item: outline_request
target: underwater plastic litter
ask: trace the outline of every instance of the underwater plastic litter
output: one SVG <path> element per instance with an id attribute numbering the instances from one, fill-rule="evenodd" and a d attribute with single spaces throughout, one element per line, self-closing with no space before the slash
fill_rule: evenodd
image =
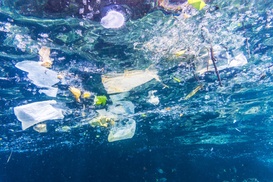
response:
<path id="1" fill-rule="evenodd" d="M 129 118 L 127 121 L 121 121 L 117 123 L 116 124 L 116 125 L 112 127 L 108 136 L 108 141 L 111 142 L 127 139 L 129 139 L 133 137 L 135 133 L 136 128 L 136 124 L 135 120 Z"/>
<path id="2" fill-rule="evenodd" d="M 40 92 L 44 93 L 49 96 L 54 97 L 56 97 L 57 93 L 57 88 L 52 87 L 52 86 L 60 81 L 57 77 L 58 76 L 57 72 L 51 70 L 46 68 L 39 63 L 40 62 L 30 61 L 24 61 L 17 63 L 15 66 L 19 69 L 23 71 L 28 72 L 28 77 L 32 82 L 32 83 L 41 88 L 47 88 L 40 91 Z"/>
<path id="3" fill-rule="evenodd" d="M 223 70 L 228 68 L 237 67 L 241 67 L 247 64 L 248 63 L 247 59 L 243 53 L 239 53 L 239 54 L 235 56 L 232 60 L 227 59 L 224 61 L 221 60 L 223 59 L 218 59 L 220 60 L 219 63 L 216 64 L 220 66 L 217 66 L 218 71 L 219 70 Z M 197 73 L 202 74 L 208 71 L 214 71 L 214 68 L 212 62 L 208 57 L 207 60 L 209 62 L 200 62 L 196 64 L 200 64 L 200 66 L 196 66 L 199 68 L 195 70 Z M 205 58 L 204 61 L 206 60 Z"/>
<path id="4" fill-rule="evenodd" d="M 143 84 L 150 81 L 150 80 L 155 79 L 159 81 L 159 78 L 156 70 L 151 70 L 145 69 L 147 70 L 139 70 L 127 71 L 123 73 L 115 73 L 104 75 L 102 75 L 102 82 L 108 94 L 111 94 L 125 92 L 129 91 L 134 88 Z"/>
<path id="5" fill-rule="evenodd" d="M 49 101 L 36 102 L 20 106 L 18 106 L 14 108 L 14 112 L 17 118 L 22 124 L 22 130 L 25 130 L 30 127 L 36 124 L 44 121 L 51 120 L 63 119 L 65 117 L 64 116 L 61 109 L 54 107 L 55 106 L 53 105 L 58 103 L 54 100 L 47 100 Z"/>

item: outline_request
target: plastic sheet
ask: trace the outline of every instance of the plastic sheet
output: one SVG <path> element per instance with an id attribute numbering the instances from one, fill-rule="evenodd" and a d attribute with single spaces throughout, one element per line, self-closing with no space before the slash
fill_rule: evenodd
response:
<path id="1" fill-rule="evenodd" d="M 43 121 L 50 120 L 61 119 L 65 118 L 64 117 L 62 113 L 62 110 L 51 106 L 57 103 L 55 100 L 49 100 L 47 101 L 37 102 L 20 106 L 18 106 L 14 108 L 14 112 L 17 118 L 22 124 L 22 130 L 24 130 L 34 125 Z"/>
<path id="2" fill-rule="evenodd" d="M 108 141 L 111 142 L 127 139 L 129 139 L 133 137 L 135 133 L 136 127 L 136 122 L 132 119 L 129 118 L 126 122 L 122 121 L 117 123 L 116 124 L 113 128 L 112 127 L 108 136 Z"/>
<path id="3" fill-rule="evenodd" d="M 49 96 L 54 97 L 56 97 L 57 91 L 56 93 L 56 89 L 53 89 L 53 85 L 59 82 L 59 80 L 57 77 L 57 72 L 51 70 L 44 67 L 39 64 L 39 62 L 31 61 L 24 61 L 17 63 L 15 66 L 19 69 L 23 71 L 28 72 L 28 78 L 37 86 L 42 88 L 46 88 L 48 89 L 47 91 L 43 90 L 42 92 Z"/>
<path id="4" fill-rule="evenodd" d="M 47 125 L 45 124 L 38 124 L 34 126 L 33 129 L 38 132 L 41 133 L 46 133 L 47 131 Z"/>
<path id="5" fill-rule="evenodd" d="M 108 107 L 108 111 L 114 114 L 118 115 L 129 114 L 133 114 L 134 112 L 135 107 L 133 103 L 129 101 L 118 101 L 114 103 Z"/>
<path id="6" fill-rule="evenodd" d="M 159 78 L 156 70 L 134 70 L 132 71 L 128 71 L 124 73 L 111 74 L 102 76 L 102 82 L 108 94 L 111 94 L 125 92 L 129 91 L 134 88 L 148 82 L 149 81 L 153 79 L 159 80 Z"/>
<path id="7" fill-rule="evenodd" d="M 240 67 L 246 65 L 248 63 L 247 59 L 244 55 L 243 53 L 240 53 L 231 60 L 230 59 L 227 55 L 227 58 L 225 59 L 219 59 L 219 62 L 221 63 L 217 63 L 217 67 L 218 71 L 221 70 L 223 70 L 227 68 L 236 67 Z M 197 66 L 197 70 L 196 71 L 200 74 L 202 74 L 208 71 L 214 71 L 214 69 L 212 61 L 208 57 L 209 61 L 209 65 L 207 62 L 208 61 L 202 62 L 198 62 L 199 66 Z"/>

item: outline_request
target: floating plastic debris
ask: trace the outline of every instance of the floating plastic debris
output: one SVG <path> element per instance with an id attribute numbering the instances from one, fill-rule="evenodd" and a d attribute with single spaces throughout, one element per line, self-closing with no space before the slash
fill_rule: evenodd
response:
<path id="1" fill-rule="evenodd" d="M 132 102 L 128 101 L 117 101 L 110 105 L 108 106 L 107 110 L 103 109 L 99 110 L 95 110 L 97 111 L 99 115 L 95 118 L 90 121 L 90 125 L 93 127 L 97 126 L 108 127 L 109 125 L 109 124 L 113 126 L 119 118 L 123 118 L 125 116 L 129 114 L 133 114 L 134 112 L 135 107 Z"/>
<path id="2" fill-rule="evenodd" d="M 188 0 L 188 4 L 192 5 L 192 6 L 198 10 L 202 10 L 206 5 L 204 1 L 202 0 Z"/>
<path id="3" fill-rule="evenodd" d="M 111 105 L 108 106 L 108 111 L 113 114 L 118 115 L 120 115 L 133 114 L 134 112 L 135 107 L 133 103 L 129 101 L 117 101 L 115 102 Z"/>
<path id="4" fill-rule="evenodd" d="M 244 114 L 248 115 L 249 114 L 258 114 L 256 113 L 260 112 L 261 109 L 260 106 L 256 106 L 252 107 L 246 111 L 245 112 Z"/>
<path id="5" fill-rule="evenodd" d="M 86 91 L 82 94 L 82 98 L 87 99 L 91 97 L 91 93 L 87 91 Z"/>
<path id="6" fill-rule="evenodd" d="M 117 122 L 113 128 L 112 127 L 108 136 L 108 141 L 111 142 L 127 139 L 129 139 L 133 137 L 135 133 L 136 128 L 136 124 L 135 120 L 129 118 L 127 121 L 123 121 Z"/>
<path id="7" fill-rule="evenodd" d="M 57 92 L 56 91 L 52 86 L 60 81 L 57 77 L 57 73 L 56 72 L 46 68 L 42 66 L 37 62 L 33 61 L 24 61 L 17 63 L 15 66 L 19 69 L 23 71 L 28 72 L 28 77 L 32 82 L 32 83 L 41 88 L 45 88 L 49 90 L 45 91 L 41 91 L 49 96 L 54 97 L 56 97 Z"/>
<path id="8" fill-rule="evenodd" d="M 53 63 L 52 62 L 50 58 L 50 48 L 46 47 L 42 47 L 39 51 L 39 53 L 40 57 L 41 65 L 47 68 L 51 68 Z"/>
<path id="9" fill-rule="evenodd" d="M 182 81 L 178 78 L 176 77 L 175 77 L 173 77 L 173 80 L 179 83 Z"/>
<path id="10" fill-rule="evenodd" d="M 17 63 L 15 66 L 20 69 L 29 73 L 28 76 L 29 79 L 32 80 L 33 83 L 39 87 L 50 87 L 55 84 L 59 82 L 59 79 L 57 78 L 57 74 L 56 72 L 46 68 L 42 66 L 37 62 L 33 61 L 24 61 Z"/>
<path id="11" fill-rule="evenodd" d="M 34 125 L 43 121 L 50 120 L 63 119 L 64 117 L 62 113 L 62 110 L 51 106 L 57 103 L 55 100 L 49 100 L 47 101 L 37 102 L 24 105 L 15 107 L 14 110 L 14 112 L 17 118 L 22 124 L 22 130 L 24 130 Z"/>
<path id="12" fill-rule="evenodd" d="M 111 117 L 102 116 L 98 116 L 100 117 L 97 117 L 90 121 L 90 125 L 93 127 L 99 126 L 103 127 L 107 127 L 110 125 L 108 124 L 114 125 L 115 123 L 115 119 Z"/>
<path id="13" fill-rule="evenodd" d="M 55 129 L 55 131 L 60 132 L 70 132 L 72 128 L 69 126 L 62 126 L 60 127 Z"/>
<path id="14" fill-rule="evenodd" d="M 149 91 L 148 94 L 148 98 L 147 102 L 153 104 L 154 105 L 158 105 L 159 103 L 160 102 L 158 97 L 153 94 L 157 92 L 156 90 L 151 90 L 153 91 Z"/>
<path id="15" fill-rule="evenodd" d="M 228 60 L 220 65 L 220 66 L 217 65 L 218 72 L 219 70 L 223 70 L 227 68 L 236 67 L 240 67 L 246 65 L 248 63 L 247 58 L 243 55 L 245 54 L 241 53 L 236 56 L 229 62 L 228 61 Z M 201 69 L 197 69 L 197 72 L 200 74 L 202 74 L 208 71 L 214 71 L 214 67 L 211 65 L 213 65 L 212 61 L 209 61 L 209 63 L 204 64 Z M 218 60 L 219 62 L 222 60 Z"/>
<path id="16" fill-rule="evenodd" d="M 184 100 L 187 100 L 193 96 L 202 88 L 203 88 L 203 85 L 200 85 L 198 86 L 187 95 Z"/>
<path id="17" fill-rule="evenodd" d="M 236 56 L 235 57 L 229 64 L 229 67 L 234 67 L 243 66 L 247 64 L 248 63 L 247 58 L 243 55 L 245 54 L 240 53 L 242 54 L 240 54 Z"/>
<path id="18" fill-rule="evenodd" d="M 95 110 L 98 112 L 99 116 L 94 118 L 89 122 L 92 127 L 100 126 L 104 127 L 108 127 L 110 122 L 111 125 L 114 125 L 115 121 L 117 118 L 117 116 L 112 114 L 113 113 L 108 112 L 104 109 L 100 109 L 102 110 Z"/>
<path id="19" fill-rule="evenodd" d="M 120 101 L 124 99 L 129 96 L 129 92 L 124 92 L 122 93 L 109 95 L 109 96 L 113 103 L 118 102 L 116 101 Z"/>
<path id="20" fill-rule="evenodd" d="M 70 91 L 73 95 L 77 102 L 81 102 L 80 101 L 81 92 L 80 89 L 76 88 L 77 87 L 70 86 L 69 89 Z"/>
<path id="21" fill-rule="evenodd" d="M 185 54 L 186 50 L 180 50 L 176 52 L 173 54 L 177 57 L 180 57 Z"/>
<path id="22" fill-rule="evenodd" d="M 38 124 L 34 126 L 33 129 L 38 132 L 41 133 L 46 133 L 47 131 L 47 125 L 45 124 Z"/>
<path id="23" fill-rule="evenodd" d="M 147 82 L 153 79 L 160 81 L 156 70 L 150 70 L 146 69 L 148 70 L 139 70 L 127 71 L 123 73 L 112 74 L 104 75 L 102 77 L 102 82 L 108 94 L 118 93 L 130 91 L 130 90 Z"/>
<path id="24" fill-rule="evenodd" d="M 59 89 L 54 87 L 50 87 L 47 89 L 41 89 L 40 88 L 39 93 L 43 93 L 47 95 L 48 96 L 52 97 L 56 97 L 58 90 Z"/>
<path id="25" fill-rule="evenodd" d="M 105 105 L 107 101 L 107 97 L 105 96 L 96 96 L 94 100 L 94 105 Z"/>

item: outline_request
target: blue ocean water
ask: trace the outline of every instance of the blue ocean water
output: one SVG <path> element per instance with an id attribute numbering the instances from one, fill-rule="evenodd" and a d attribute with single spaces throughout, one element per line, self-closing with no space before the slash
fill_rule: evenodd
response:
<path id="1" fill-rule="evenodd" d="M 59 18 L 30 16 L 22 15 L 2 2 L 0 10 L 0 109 L 0 181 L 163 181 L 242 181 L 246 182 L 273 181 L 272 129 L 272 108 L 273 104 L 272 93 L 272 22 L 273 14 L 271 1 L 218 1 L 208 1 L 206 8 L 200 11 L 190 8 L 181 13 L 172 14 L 161 10 L 154 10 L 140 18 L 127 21 L 125 26 L 119 29 L 107 29 L 101 26 L 99 22 L 77 17 L 70 16 Z M 125 111 L 124 117 L 132 119 L 136 122 L 136 129 L 133 138 L 112 142 L 107 140 L 111 127 L 91 126 L 90 121 L 98 116 L 98 110 L 104 109 L 110 113 L 112 106 L 118 106 L 103 84 L 102 75 L 124 73 L 124 79 L 129 77 L 133 70 L 156 70 L 159 80 L 153 79 L 129 90 L 123 100 L 134 105 L 134 112 Z M 40 92 L 43 88 L 39 87 L 28 77 L 28 73 L 19 69 L 15 65 L 26 60 L 36 62 L 40 62 L 39 52 L 43 46 L 50 48 L 50 57 L 54 64 L 50 69 L 63 76 L 62 80 L 52 87 L 59 89 L 56 98 Z M 15 107 L 46 100 L 55 100 L 64 115 L 63 119 L 43 121 L 47 128 L 47 132 L 43 133 L 35 131 L 32 126 L 24 131 L 14 111 Z M 70 85 L 91 93 L 91 98 L 77 102 L 69 90 Z M 209 61 L 211 58 L 209 50 L 212 46 L 222 85 L 220 86 L 214 67 Z M 94 106 L 94 96 L 105 95 L 108 99 L 106 105 Z M 159 102 L 151 102 L 151 98 L 157 98 Z M 145 79 L 138 76 L 137 81 Z"/>

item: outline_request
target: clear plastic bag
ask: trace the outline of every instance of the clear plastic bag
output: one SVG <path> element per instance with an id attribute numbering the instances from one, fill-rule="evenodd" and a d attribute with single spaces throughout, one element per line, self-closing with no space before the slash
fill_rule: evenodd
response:
<path id="1" fill-rule="evenodd" d="M 127 139 L 129 139 L 133 137 L 135 133 L 136 128 L 136 124 L 135 120 L 128 118 L 130 119 L 128 119 L 118 122 L 112 127 L 108 136 L 108 141 L 111 142 Z"/>

